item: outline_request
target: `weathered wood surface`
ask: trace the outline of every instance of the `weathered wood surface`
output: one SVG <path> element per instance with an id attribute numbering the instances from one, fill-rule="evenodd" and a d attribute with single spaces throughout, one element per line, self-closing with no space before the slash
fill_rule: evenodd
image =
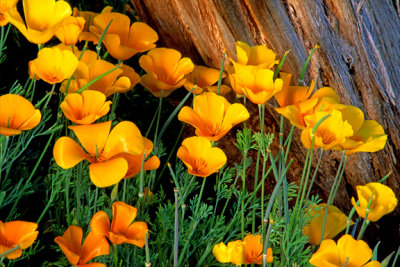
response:
<path id="1" fill-rule="evenodd" d="M 349 157 L 343 181 L 335 202 L 347 212 L 350 208 L 350 198 L 355 195 L 355 186 L 378 180 L 390 171 L 394 172 L 386 182 L 400 196 L 400 107 L 400 22 L 396 7 L 388 0 L 303 0 L 265 0 L 261 1 L 241 0 L 131 0 L 140 18 L 152 26 L 159 33 L 161 45 L 177 49 L 197 63 L 219 68 L 223 51 L 235 58 L 235 42 L 240 39 L 252 45 L 265 44 L 276 52 L 280 59 L 288 49 L 290 53 L 282 69 L 295 75 L 293 81 L 297 81 L 302 66 L 309 52 L 316 43 L 320 46 L 311 61 L 305 80 L 308 85 L 311 79 L 316 80 L 317 87 L 330 86 L 336 90 L 343 103 L 357 106 L 363 110 L 367 118 L 376 120 L 383 126 L 389 137 L 385 149 L 375 153 L 359 153 Z M 340 154 L 335 152 L 327 152 L 317 179 L 317 190 L 323 198 L 327 197 L 339 164 Z M 306 153 L 299 139 L 299 131 L 296 131 L 292 155 L 296 160 L 294 167 L 289 175 L 290 180 L 296 181 Z M 278 116 L 270 107 L 267 119 L 267 130 L 277 130 Z M 253 118 L 254 123 L 258 124 L 258 117 Z M 286 125 L 287 131 L 290 126 Z"/>

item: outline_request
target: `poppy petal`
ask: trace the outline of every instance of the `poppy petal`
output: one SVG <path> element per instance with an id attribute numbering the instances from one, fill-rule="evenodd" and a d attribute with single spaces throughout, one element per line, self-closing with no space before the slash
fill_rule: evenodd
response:
<path id="1" fill-rule="evenodd" d="M 109 233 L 111 227 L 109 218 L 106 212 L 102 211 L 97 211 L 93 216 L 90 222 L 90 227 L 92 231 L 93 232 L 98 235 L 107 236 L 108 236 L 108 231 Z"/>
<path id="2" fill-rule="evenodd" d="M 71 168 L 80 162 L 85 159 L 90 160 L 86 154 L 83 150 L 72 138 L 68 137 L 60 137 L 56 142 L 53 149 L 53 155 L 58 166 L 63 167 L 61 168 L 67 169 Z"/>
<path id="3" fill-rule="evenodd" d="M 130 225 L 125 233 L 125 237 L 126 236 L 128 240 L 126 242 L 137 246 L 141 248 L 145 245 L 145 233 L 147 232 L 148 228 L 147 224 L 144 222 L 139 221 L 141 222 L 135 222 Z"/>
<path id="4" fill-rule="evenodd" d="M 71 264 L 76 265 L 78 262 L 80 258 L 80 252 L 83 234 L 82 232 L 82 228 L 72 225 L 64 232 L 63 236 L 59 236 L 54 239 L 54 240 L 60 247 L 67 258 L 70 262 Z"/>
<path id="5" fill-rule="evenodd" d="M 125 175 L 128 169 L 128 165 L 125 159 L 121 158 L 115 158 L 107 161 L 95 163 L 90 164 L 89 169 L 89 173 L 92 183 L 98 187 L 107 187 L 118 183 Z"/>
<path id="6" fill-rule="evenodd" d="M 107 142 L 104 148 L 104 155 L 109 158 L 119 153 L 125 152 L 132 154 L 141 154 L 144 150 L 143 136 L 141 135 L 140 131 L 137 126 L 133 123 L 129 121 L 122 121 L 115 126 L 108 137 Z"/>
<path id="7" fill-rule="evenodd" d="M 102 255 L 108 255 L 110 252 L 110 247 L 108 242 L 105 236 L 95 234 L 92 230 L 88 235 L 85 240 L 80 251 L 80 257 L 79 264 L 83 264 L 87 262 L 95 257 Z"/>
<path id="8" fill-rule="evenodd" d="M 136 208 L 125 203 L 120 201 L 118 202 L 114 202 L 112 208 L 113 214 L 113 218 L 111 227 L 111 231 L 115 234 L 125 234 L 130 225 L 136 217 L 137 215 L 137 210 Z"/>

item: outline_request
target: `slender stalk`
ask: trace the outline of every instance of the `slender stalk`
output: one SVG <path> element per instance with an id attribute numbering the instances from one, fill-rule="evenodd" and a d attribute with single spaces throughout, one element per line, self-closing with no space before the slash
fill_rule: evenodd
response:
<path id="1" fill-rule="evenodd" d="M 174 267 L 178 267 L 178 249 L 179 231 L 179 210 L 178 193 L 178 189 L 176 188 L 174 188 L 175 204 L 175 219 L 174 238 Z"/>
<path id="2" fill-rule="evenodd" d="M 30 175 L 26 181 L 21 191 L 22 192 L 24 192 L 28 186 L 35 173 L 45 154 L 51 142 L 55 132 L 52 132 L 42 152 L 42 153 L 37 161 L 35 166 Z M 19 194 L 12 207 L 10 210 L 15 210 L 16 207 L 22 195 L 22 194 L 23 193 Z M 7 220 L 11 219 L 9 217 L 11 212 L 7 218 Z"/>
<path id="3" fill-rule="evenodd" d="M 255 188 L 257 188 L 258 180 L 259 167 L 261 150 L 264 149 L 264 120 L 265 108 L 265 104 L 261 105 L 259 104 L 258 106 L 260 122 L 261 141 L 262 142 L 257 151 L 256 165 L 255 172 L 254 189 L 253 191 L 256 195 Z M 256 208 L 254 207 L 252 211 L 252 233 L 255 233 L 255 212 Z"/>
<path id="4" fill-rule="evenodd" d="M 66 211 L 67 225 L 70 225 L 71 223 L 71 217 L 69 203 L 69 188 L 70 178 L 69 173 L 70 173 L 69 171 L 67 176 L 66 174 L 65 185 L 65 195 Z"/>
<path id="5" fill-rule="evenodd" d="M 154 151 L 156 155 L 158 151 L 157 140 L 158 142 L 158 131 L 160 119 L 160 117 L 162 109 L 163 91 L 162 89 L 161 94 L 159 100 L 159 111 L 157 115 L 156 126 L 154 136 Z"/>
<path id="6" fill-rule="evenodd" d="M 172 168 L 170 163 L 167 164 L 170 171 L 170 172 L 175 184 L 176 189 L 177 188 L 179 195 L 180 197 L 181 195 L 181 205 L 184 205 L 184 201 L 183 197 L 184 195 L 182 193 L 181 188 L 179 184 L 176 176 Z M 192 179 L 194 179 L 195 176 L 194 175 Z"/>
<path id="7" fill-rule="evenodd" d="M 312 179 L 309 185 L 308 192 L 307 190 L 306 198 L 304 199 L 308 200 L 309 198 L 309 196 L 311 192 L 312 187 L 316 177 L 317 172 L 319 168 L 321 161 L 324 150 L 322 148 L 320 151 L 320 155 L 319 155 L 317 164 L 315 169 L 314 172 Z"/>
<path id="8" fill-rule="evenodd" d="M 194 215 L 194 218 L 198 217 L 197 216 L 197 215 L 199 208 L 201 200 L 202 195 L 204 190 L 206 179 L 207 178 L 203 178 L 203 180 L 200 192 L 197 203 Z"/>
<path id="9" fill-rule="evenodd" d="M 343 150 L 341 159 L 337 173 L 335 177 L 333 185 L 329 195 L 327 203 L 322 226 L 320 243 L 322 242 L 324 235 L 325 228 L 327 216 L 329 208 L 329 207 L 333 202 L 334 198 L 339 187 L 342 176 L 343 176 L 344 168 L 346 164 L 347 160 L 347 156 L 345 156 L 345 150 L 344 152 Z"/>
<path id="10" fill-rule="evenodd" d="M 80 217 L 81 201 L 81 197 L 80 192 L 82 176 L 83 168 L 83 163 L 81 162 L 78 167 L 78 175 L 74 178 L 76 178 L 75 188 L 76 198 L 76 217 L 77 225 L 79 225 Z"/>
<path id="11" fill-rule="evenodd" d="M 146 267 L 150 267 L 151 265 L 150 259 L 149 248 L 148 237 L 148 233 L 146 230 L 145 237 L 145 248 L 146 260 L 145 265 Z"/>
<path id="12" fill-rule="evenodd" d="M 219 76 L 219 77 L 217 85 L 217 93 L 219 96 L 220 92 L 220 89 L 222 81 L 223 72 L 225 60 L 225 52 L 223 52 L 222 58 L 220 71 Z"/>
<path id="13" fill-rule="evenodd" d="M 146 151 L 144 151 L 143 154 L 141 165 L 140 179 L 139 196 L 140 199 L 143 198 L 144 194 L 143 193 L 144 175 L 144 164 L 146 155 Z"/>
<path id="14" fill-rule="evenodd" d="M 365 214 L 362 226 L 361 227 L 360 231 L 358 235 L 357 240 L 363 239 L 362 238 L 364 233 L 366 229 L 370 222 L 368 219 L 368 215 L 370 211 L 370 207 L 372 202 L 373 196 L 373 192 L 370 196 L 369 201 L 367 205 L 367 207 L 365 211 Z"/>
<path id="15" fill-rule="evenodd" d="M 20 247 L 19 245 L 14 246 L 16 247 L 11 248 L 11 249 L 4 252 L 5 253 L 0 254 L 0 258 L 3 259 L 3 257 L 4 257 L 9 254 L 21 248 Z"/>

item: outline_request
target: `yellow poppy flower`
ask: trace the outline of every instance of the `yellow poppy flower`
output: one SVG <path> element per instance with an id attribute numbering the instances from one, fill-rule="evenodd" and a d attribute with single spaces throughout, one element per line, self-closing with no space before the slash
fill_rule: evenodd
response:
<path id="1" fill-rule="evenodd" d="M 358 207 L 353 196 L 351 201 L 357 212 L 360 217 L 365 218 L 367 206 L 372 194 L 372 201 L 369 210 L 368 216 L 366 219 L 374 222 L 379 220 L 383 216 L 392 212 L 396 208 L 398 201 L 392 189 L 387 186 L 380 183 L 373 182 L 367 184 L 364 186 L 356 186 L 359 203 Z"/>
<path id="2" fill-rule="evenodd" d="M 353 129 L 353 135 L 347 138 L 345 142 L 340 145 L 340 150 L 346 150 L 346 155 L 352 154 L 358 152 L 375 152 L 384 148 L 387 140 L 387 136 L 384 131 L 382 126 L 374 120 L 364 120 L 364 113 L 359 109 L 353 106 L 349 105 L 340 110 L 343 116 L 343 119 L 348 121 L 351 125 Z"/>
<path id="3" fill-rule="evenodd" d="M 254 235 L 250 233 L 244 238 L 243 242 L 244 244 L 244 264 L 250 264 L 254 263 L 258 264 L 262 264 L 263 251 L 263 247 L 262 238 L 260 234 Z M 267 258 L 266 262 L 269 263 L 273 261 L 273 253 L 271 248 L 267 248 Z"/>
<path id="4" fill-rule="evenodd" d="M 38 53 L 38 57 L 32 61 L 29 62 L 29 67 L 31 79 L 35 74 L 37 79 L 41 79 L 51 84 L 59 83 L 66 79 L 70 78 L 73 73 L 77 67 L 79 62 L 77 57 L 71 52 L 66 50 L 62 50 L 58 47 L 53 47 L 49 48 L 45 48 L 41 49 Z"/>
<path id="5" fill-rule="evenodd" d="M 83 30 L 84 25 L 86 20 L 82 17 L 78 17 L 70 16 L 64 19 L 61 23 L 57 29 L 55 33 L 56 36 L 60 41 L 61 42 L 66 45 L 74 45 L 77 43 L 79 35 Z"/>
<path id="6" fill-rule="evenodd" d="M 318 205 L 314 205 L 314 207 L 310 215 L 312 217 L 309 223 L 303 227 L 302 231 L 305 236 L 309 236 L 308 242 L 313 245 L 317 245 L 320 243 L 323 221 L 326 209 L 326 202 Z M 328 211 L 324 233 L 324 239 L 332 239 L 338 234 L 346 228 L 347 216 L 336 207 L 330 204 Z"/>
<path id="7" fill-rule="evenodd" d="M 9 22 L 9 15 L 7 11 L 12 8 L 15 8 L 16 4 L 17 4 L 18 0 L 0 0 L 0 27 L 7 25 Z"/>
<path id="8" fill-rule="evenodd" d="M 112 13 L 103 13 L 98 15 L 93 18 L 93 25 L 89 28 L 91 32 L 100 37 L 107 26 L 110 22 L 112 20 L 111 24 L 103 38 L 103 42 L 111 56 L 119 60 L 123 61 L 128 59 L 139 52 L 145 52 L 157 46 L 154 44 L 158 39 L 158 35 L 152 28 L 145 23 L 141 22 L 136 22 L 131 25 L 129 17 L 123 14 L 111 12 Z"/>
<path id="9" fill-rule="evenodd" d="M 224 166 L 227 160 L 225 153 L 220 149 L 216 147 L 211 147 L 211 142 L 207 138 L 203 137 L 199 137 L 191 137 L 184 139 L 181 146 L 177 152 L 177 157 L 181 159 L 188 169 L 188 172 L 193 175 L 199 176 L 204 178 L 214 173 L 218 172 L 220 168 Z"/>
<path id="10" fill-rule="evenodd" d="M 36 239 L 39 232 L 36 230 L 39 226 L 36 223 L 24 221 L 13 221 L 4 223 L 0 220 L 0 255 L 19 245 L 19 248 L 5 256 L 9 259 L 14 259 L 19 258 L 22 254 L 22 249 L 26 249 L 32 245 Z"/>
<path id="11" fill-rule="evenodd" d="M 304 146 L 309 149 L 311 148 L 311 140 L 313 128 L 323 117 L 330 114 L 330 116 L 321 123 L 316 130 L 315 135 L 314 144 L 314 148 L 323 148 L 324 150 L 333 149 L 337 149 L 339 145 L 345 142 L 346 138 L 353 135 L 353 131 L 351 125 L 346 121 L 342 120 L 342 114 L 339 110 L 335 110 L 331 113 L 327 112 L 317 112 L 311 115 L 306 116 L 304 119 L 307 126 L 301 133 L 301 140 Z"/>
<path id="12" fill-rule="evenodd" d="M 319 248 L 312 256 L 309 261 L 313 265 L 317 267 L 342 267 L 348 258 L 346 266 L 351 267 L 359 267 L 363 266 L 365 267 L 380 266 L 379 262 L 374 261 L 367 263 L 372 257 L 372 251 L 369 247 L 367 243 L 362 240 L 354 240 L 351 235 L 344 235 L 338 240 L 337 244 L 331 239 L 323 240 Z"/>
<path id="13" fill-rule="evenodd" d="M 12 94 L 6 94 L 1 96 L 0 97 L 0 134 L 8 136 L 16 135 L 20 134 L 22 130 L 29 130 L 35 127 L 40 123 L 41 119 L 41 114 L 40 110 L 36 109 L 28 100 L 21 96 Z"/>
<path id="14" fill-rule="evenodd" d="M 82 243 L 83 235 L 82 228 L 71 224 L 62 236 L 57 236 L 54 240 L 60 247 L 70 263 L 74 266 L 84 266 L 89 261 L 95 257 L 102 255 L 107 255 L 110 253 L 109 244 L 107 240 L 104 236 L 100 235 L 96 235 L 95 233 L 91 232 L 88 234 L 83 244 Z M 107 266 L 101 263 L 90 263 L 94 266 Z"/>
<path id="15" fill-rule="evenodd" d="M 107 97 L 115 93 L 124 93 L 130 90 L 139 82 L 140 78 L 138 74 L 131 68 L 129 66 L 123 65 L 124 66 L 117 69 L 108 74 L 91 85 L 86 89 L 102 92 Z M 87 57 L 87 58 L 80 61 L 79 64 L 74 73 L 74 77 L 71 81 L 68 88 L 68 93 L 73 93 L 78 91 L 82 87 L 92 80 L 116 67 L 117 66 L 100 59 L 93 60 L 91 52 Z M 61 93 L 66 91 L 67 80 L 60 87 Z M 84 55 L 85 57 L 86 51 Z"/>
<path id="16" fill-rule="evenodd" d="M 163 91 L 163 97 L 166 97 L 176 89 L 182 86 L 186 81 L 185 76 L 195 68 L 192 62 L 189 58 L 181 58 L 181 53 L 177 50 L 165 48 L 154 48 L 145 55 L 141 56 L 139 60 L 140 65 L 147 73 L 141 77 L 141 84 L 151 92 L 154 96 L 159 97 L 161 96 L 161 91 Z"/>
<path id="17" fill-rule="evenodd" d="M 105 187 L 113 185 L 119 182 L 126 174 L 128 170 L 128 162 L 121 154 L 125 153 L 130 154 L 138 154 L 142 153 L 144 149 L 143 138 L 138 128 L 134 123 L 127 121 L 119 122 L 110 133 L 111 121 L 99 123 L 100 124 L 68 126 L 73 131 L 84 148 L 85 152 L 71 137 L 62 137 L 57 140 L 53 149 L 53 153 L 56 163 L 61 167 L 65 169 L 71 168 L 86 158 L 90 163 L 89 168 L 89 174 L 92 181 L 97 187 Z"/>
<path id="18" fill-rule="evenodd" d="M 143 157 L 143 154 L 145 154 L 144 170 L 153 170 L 157 169 L 160 165 L 160 161 L 158 157 L 157 156 L 153 156 L 149 158 L 148 157 L 151 152 L 152 152 L 153 148 L 153 143 L 148 139 L 144 137 L 143 136 L 144 150 L 141 154 L 137 155 L 129 154 L 125 154 L 124 157 L 127 160 L 128 164 L 128 170 L 124 178 L 131 178 L 137 175 L 141 170 L 142 161 Z"/>
<path id="19" fill-rule="evenodd" d="M 91 90 L 86 90 L 79 94 L 77 93 L 67 95 L 64 100 L 60 105 L 60 107 L 66 117 L 70 120 L 77 124 L 91 124 L 99 118 L 107 114 L 110 109 L 111 101 L 106 101 L 106 98 L 104 94 L 100 92 Z"/>
<path id="20" fill-rule="evenodd" d="M 200 94 L 204 92 L 217 92 L 217 86 L 212 86 L 219 81 L 220 70 L 203 66 L 194 65 L 194 68 L 192 72 L 186 75 L 186 81 L 183 86 L 189 91 L 194 87 L 196 88 L 191 92 L 194 94 Z M 221 85 L 220 90 L 220 95 L 225 95 L 231 91 L 230 87 L 225 85 Z M 223 73 L 222 78 L 226 77 L 226 73 Z"/>
<path id="21" fill-rule="evenodd" d="M 99 40 L 99 37 L 89 31 L 90 26 L 94 25 L 93 24 L 93 20 L 95 16 L 99 15 L 99 13 L 97 13 L 89 11 L 79 11 L 79 9 L 75 7 L 73 10 L 73 16 L 76 17 L 82 17 L 85 19 L 85 23 L 83 27 L 83 31 L 80 33 L 79 37 L 79 41 L 87 41 L 92 42 L 95 44 L 97 44 Z M 111 6 L 106 6 L 102 11 L 101 13 L 109 13 L 113 10 Z"/>
<path id="22" fill-rule="evenodd" d="M 277 92 L 274 96 L 280 107 L 275 109 L 278 113 L 283 115 L 286 118 L 295 126 L 301 129 L 306 129 L 306 124 L 303 117 L 319 111 L 331 111 L 334 109 L 340 109 L 344 107 L 339 103 L 339 99 L 335 91 L 331 88 L 327 87 L 323 87 L 319 89 L 310 97 L 315 85 L 314 81 L 312 81 L 310 86 L 290 86 L 291 74 L 281 72 L 280 77 L 283 81 L 283 86 L 281 91 Z"/>
<path id="23" fill-rule="evenodd" d="M 256 104 L 264 105 L 272 96 L 282 89 L 283 81 L 280 79 L 273 80 L 273 71 L 266 69 L 261 69 L 255 66 L 245 65 L 234 63 L 235 73 L 231 75 L 231 79 L 233 79 L 235 85 L 236 91 L 240 88 L 250 101 Z"/>
<path id="24" fill-rule="evenodd" d="M 123 202 L 114 202 L 112 206 L 112 210 L 113 218 L 111 224 L 107 213 L 103 211 L 99 211 L 95 214 L 93 216 L 90 223 L 90 227 L 93 233 L 97 235 L 106 236 L 113 244 L 118 245 L 123 243 L 127 243 L 135 245 L 141 248 L 145 245 L 145 234 L 148 230 L 147 223 L 140 221 L 133 222 L 137 215 L 137 209 Z"/>
<path id="25" fill-rule="evenodd" d="M 269 49 L 264 45 L 258 45 L 251 47 L 246 43 L 241 41 L 237 41 L 236 44 L 237 59 L 237 63 L 244 65 L 251 65 L 269 69 L 279 62 L 276 59 L 276 54 L 270 49 Z"/>
<path id="26" fill-rule="evenodd" d="M 212 92 L 208 92 L 197 96 L 194 99 L 193 108 L 188 107 L 186 106 L 182 108 L 178 115 L 178 119 L 191 125 L 196 128 L 196 135 L 205 137 L 211 141 L 216 141 L 220 139 L 235 125 L 249 118 L 249 113 L 245 107 L 241 104 L 236 103 L 231 105 L 225 98 Z"/>
<path id="27" fill-rule="evenodd" d="M 16 7 L 8 10 L 10 22 L 27 38 L 29 42 L 37 44 L 43 44 L 50 40 L 54 35 L 57 28 L 63 19 L 71 15 L 72 11 L 70 6 L 67 2 L 62 0 L 58 1 L 52 0 L 23 0 L 23 5 L 25 21 L 23 20 Z"/>
<path id="28" fill-rule="evenodd" d="M 243 242 L 240 240 L 235 241 L 228 242 L 227 246 L 222 242 L 214 246 L 212 252 L 218 261 L 222 263 L 232 263 L 239 266 L 243 264 L 244 260 L 244 249 Z"/>

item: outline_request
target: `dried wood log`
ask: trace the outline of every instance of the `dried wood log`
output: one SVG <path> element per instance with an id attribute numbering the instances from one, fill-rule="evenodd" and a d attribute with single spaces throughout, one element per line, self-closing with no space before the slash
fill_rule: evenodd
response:
<path id="1" fill-rule="evenodd" d="M 345 0 L 341 1 L 329 0 L 223 0 L 219 1 L 207 0 L 131 0 L 140 18 L 153 27 L 159 33 L 161 45 L 177 49 L 196 63 L 219 68 L 223 51 L 235 59 L 235 43 L 238 39 L 251 45 L 265 44 L 276 52 L 280 59 L 287 50 L 291 50 L 282 70 L 293 74 L 294 80 L 298 79 L 303 64 L 309 52 L 317 43 L 320 47 L 314 55 L 308 68 L 305 81 L 308 85 L 311 79 L 316 80 L 317 88 L 328 86 L 336 90 L 343 104 L 350 104 L 363 109 L 367 119 L 373 119 L 382 124 L 389 138 L 384 150 L 374 153 L 359 153 L 350 156 L 347 164 L 345 173 L 335 203 L 345 211 L 351 209 L 350 198 L 356 195 L 355 186 L 378 180 L 389 172 L 393 172 L 386 184 L 394 190 L 396 195 L 400 195 L 400 131 L 400 20 L 394 2 L 387 0 Z M 340 160 L 340 154 L 336 152 L 326 152 L 316 180 L 317 191 L 325 200 L 330 191 Z M 299 180 L 299 170 L 303 165 L 306 151 L 299 140 L 299 131 L 296 131 L 291 155 L 296 161 L 289 175 L 289 180 L 294 181 Z M 399 208 L 395 214 L 383 219 L 381 225 L 389 224 L 398 240 Z M 277 131 L 279 119 L 276 113 L 270 108 L 266 119 L 267 131 Z M 249 124 L 258 125 L 258 114 L 254 114 Z M 226 137 L 224 148 L 230 147 L 233 138 Z M 286 132 L 291 127 L 287 123 Z"/>

